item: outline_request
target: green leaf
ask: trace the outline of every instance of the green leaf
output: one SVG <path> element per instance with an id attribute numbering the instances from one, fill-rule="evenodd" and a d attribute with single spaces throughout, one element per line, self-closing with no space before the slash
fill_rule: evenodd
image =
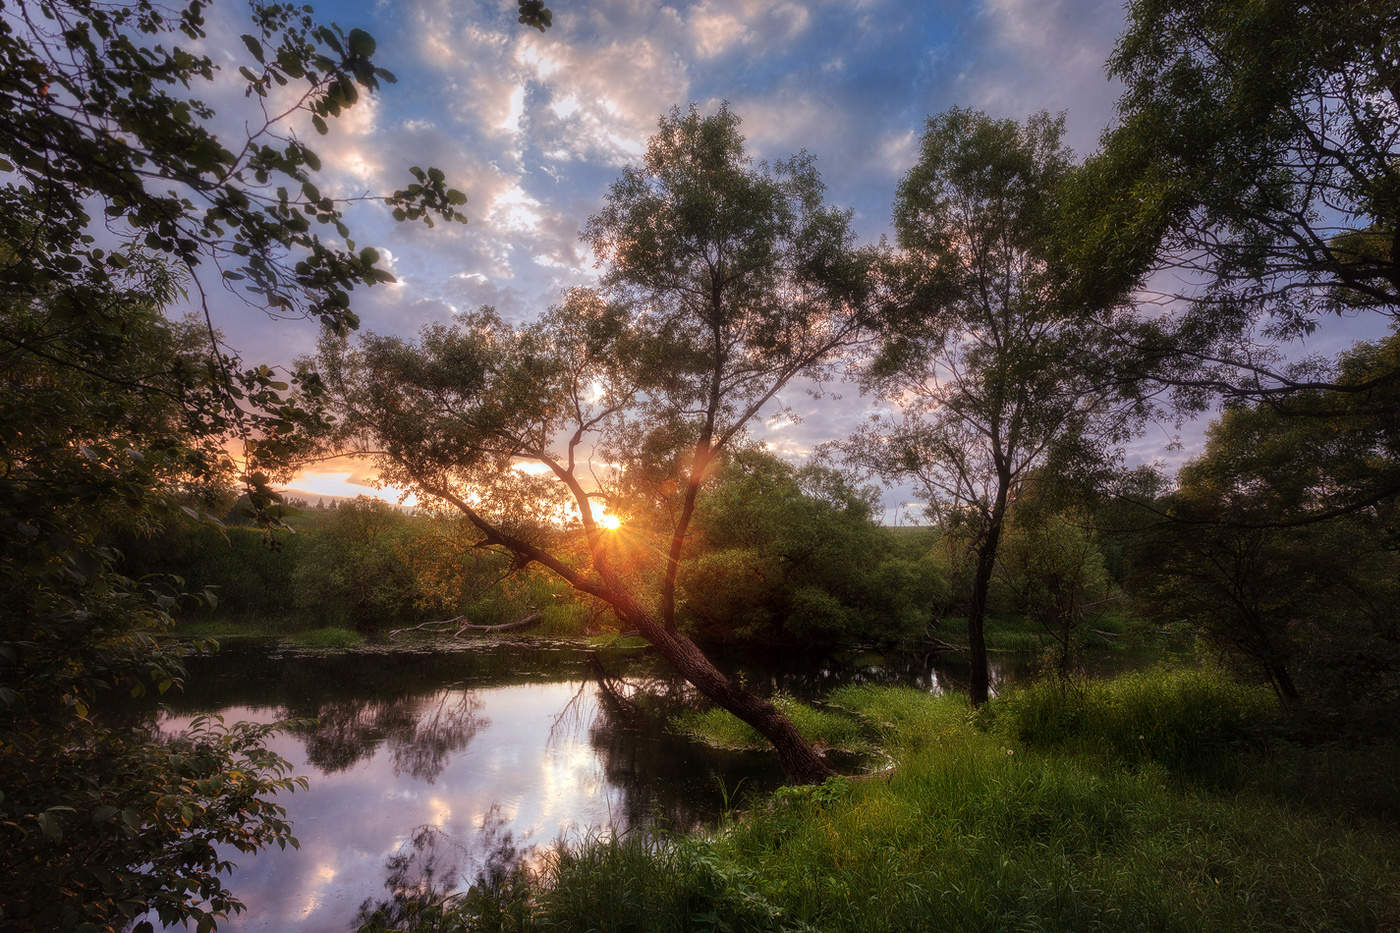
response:
<path id="1" fill-rule="evenodd" d="M 348 36 L 349 51 L 352 56 L 369 57 L 374 54 L 376 47 L 376 42 L 370 34 L 357 28 L 351 30 Z"/>
<path id="2" fill-rule="evenodd" d="M 293 50 L 285 47 L 279 50 L 277 57 L 277 63 L 288 76 L 297 79 L 305 77 L 305 70 L 302 61 Z"/>
<path id="3" fill-rule="evenodd" d="M 264 63 L 264 56 L 262 47 L 259 41 L 251 35 L 247 34 L 243 34 L 241 38 L 245 46 L 260 64 Z"/>

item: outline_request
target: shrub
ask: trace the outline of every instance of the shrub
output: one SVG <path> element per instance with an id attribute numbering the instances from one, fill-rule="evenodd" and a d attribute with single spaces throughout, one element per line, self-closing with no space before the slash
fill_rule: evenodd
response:
<path id="1" fill-rule="evenodd" d="M 1221 771 L 1239 758 L 1226 752 L 1233 746 L 1257 742 L 1277 705 L 1266 691 L 1245 686 L 1218 671 L 1154 669 L 1093 683 L 1040 683 L 997 698 L 982 717 L 993 732 L 1030 747 L 1108 756 L 1134 764 L 1152 762 L 1184 775 L 1222 777 Z"/>

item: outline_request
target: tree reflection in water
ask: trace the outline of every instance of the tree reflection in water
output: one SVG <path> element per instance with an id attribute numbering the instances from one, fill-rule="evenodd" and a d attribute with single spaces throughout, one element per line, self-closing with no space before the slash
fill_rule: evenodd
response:
<path id="1" fill-rule="evenodd" d="M 386 861 L 385 899 L 366 899 L 361 905 L 355 922 L 360 933 L 376 933 L 380 931 L 425 931 L 438 929 L 444 908 L 450 904 L 472 915 L 485 911 L 509 911 L 526 893 L 529 874 L 527 862 L 535 846 L 519 847 L 498 803 L 487 810 L 474 842 L 465 844 L 434 825 L 422 825 L 413 830 L 408 841 Z M 466 866 L 477 865 L 469 888 L 459 890 L 468 879 Z"/>
<path id="2" fill-rule="evenodd" d="M 299 730 L 305 741 L 308 761 L 327 774 L 342 771 L 371 756 L 384 743 L 391 752 L 395 777 L 405 775 L 433 783 L 455 753 L 464 749 L 491 721 L 480 713 L 482 702 L 474 690 L 442 690 L 426 696 L 402 696 L 389 699 L 348 699 L 327 701 L 316 708 L 314 723 Z"/>
<path id="3" fill-rule="evenodd" d="M 731 751 L 702 746 L 670 727 L 676 714 L 701 702 L 691 685 L 675 676 L 657 676 L 649 670 L 629 677 L 608 671 L 595 654 L 590 660 L 591 678 L 580 682 L 574 697 L 555 718 L 549 741 L 566 743 L 586 734 L 610 785 L 625 788 L 610 815 L 610 828 L 619 831 L 634 827 L 662 827 L 686 830 L 716 819 L 724 797 L 742 786 L 747 793 L 771 789 L 781 783 L 782 775 L 773 757 L 765 752 Z"/>

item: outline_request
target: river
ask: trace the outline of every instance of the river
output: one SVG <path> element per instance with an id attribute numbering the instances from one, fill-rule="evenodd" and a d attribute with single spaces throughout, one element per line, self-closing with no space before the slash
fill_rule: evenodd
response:
<path id="1" fill-rule="evenodd" d="M 229 721 L 296 721 L 269 744 L 310 782 L 310 789 L 280 796 L 301 847 L 232 856 L 237 865 L 230 886 L 248 909 L 219 925 L 227 933 L 345 933 L 364 902 L 388 896 L 386 886 L 425 880 L 449 887 L 475 877 L 492 857 L 525 856 L 558 840 L 641 825 L 688 829 L 714 820 L 738 798 L 777 786 L 781 775 L 771 754 L 718 751 L 668 731 L 658 715 L 640 715 L 614 698 L 644 692 L 653 709 L 689 702 L 689 691 L 642 656 L 592 652 L 579 645 L 519 643 L 481 644 L 465 648 L 302 653 L 262 642 L 233 643 L 216 655 L 191 657 L 186 689 L 159 713 L 161 729 L 177 733 L 196 716 L 217 713 Z M 869 656 L 844 662 L 740 674 L 755 690 L 814 697 L 855 679 L 903 683 L 935 691 L 962 680 L 955 663 L 935 658 L 908 659 L 896 665 Z M 1007 663 L 997 666 L 996 679 L 1018 676 L 1026 665 Z M 610 680 L 599 681 L 596 657 Z"/>

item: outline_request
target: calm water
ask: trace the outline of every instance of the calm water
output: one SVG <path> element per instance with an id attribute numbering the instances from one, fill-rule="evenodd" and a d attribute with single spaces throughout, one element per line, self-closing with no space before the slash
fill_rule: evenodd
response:
<path id="1" fill-rule="evenodd" d="M 688 828 L 715 818 L 736 787 L 747 793 L 774 787 L 781 776 L 769 754 L 717 752 L 665 732 L 657 715 L 640 715 L 614 698 L 644 694 L 652 709 L 688 702 L 688 690 L 641 659 L 607 658 L 602 665 L 610 679 L 603 684 L 587 651 L 503 644 L 449 652 L 357 652 L 326 657 L 277 652 L 260 645 L 231 646 L 216 656 L 191 659 L 187 690 L 168 702 L 163 728 L 176 732 L 198 714 L 221 713 L 227 721 L 305 720 L 272 740 L 271 747 L 310 780 L 310 789 L 277 798 L 286 807 L 301 848 L 239 856 L 231 887 L 249 909 L 219 926 L 226 931 L 346 931 L 365 900 L 384 898 L 386 881 L 423 880 L 449 885 L 475 877 L 492 856 L 611 828 L 618 831 L 643 823 Z M 935 690 L 961 680 L 957 669 L 923 658 L 896 666 L 858 658 L 844 665 L 743 675 L 754 689 L 817 696 L 853 679 L 908 683 Z M 1020 670 L 1012 666 L 997 673 L 1013 678 Z"/>

